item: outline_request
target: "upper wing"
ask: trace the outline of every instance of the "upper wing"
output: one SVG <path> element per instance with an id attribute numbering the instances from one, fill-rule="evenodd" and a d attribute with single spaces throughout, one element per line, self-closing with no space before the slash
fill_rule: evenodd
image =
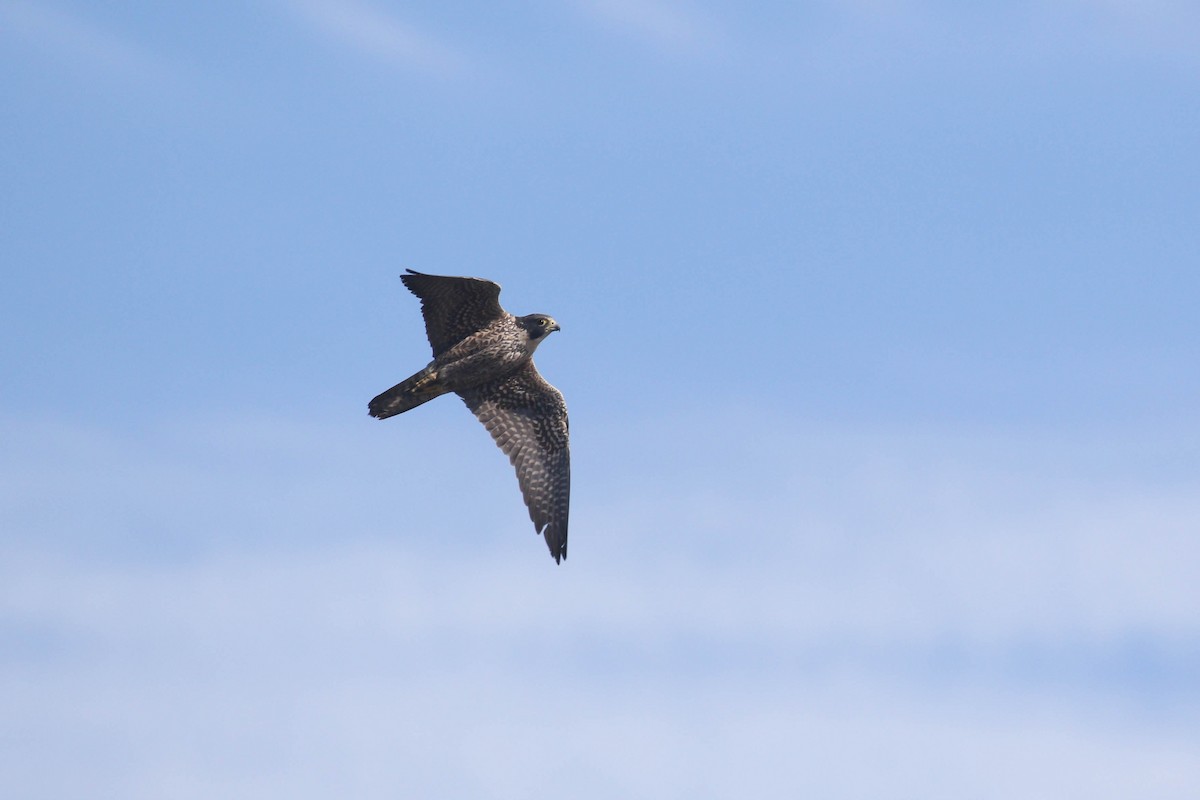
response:
<path id="1" fill-rule="evenodd" d="M 428 275 L 409 270 L 401 278 L 407 288 L 420 299 L 427 333 L 435 358 L 469 335 L 478 331 L 505 314 L 498 301 L 500 286 L 494 282 L 475 278 Z"/>
<path id="2" fill-rule="evenodd" d="M 570 462 L 566 406 L 561 393 L 542 378 L 530 360 L 525 366 L 506 378 L 460 393 L 467 405 L 488 430 L 514 466 L 525 503 L 537 531 L 542 533 L 556 563 L 566 558 L 570 485 Z"/>

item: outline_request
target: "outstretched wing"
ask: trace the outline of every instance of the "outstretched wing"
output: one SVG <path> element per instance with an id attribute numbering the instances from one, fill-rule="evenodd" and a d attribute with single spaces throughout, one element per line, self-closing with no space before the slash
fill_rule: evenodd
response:
<path id="1" fill-rule="evenodd" d="M 478 278 L 435 276 L 409 270 L 401 278 L 405 286 L 420 299 L 428 338 L 435 358 L 462 340 L 505 314 L 498 301 L 501 286 L 493 282 Z"/>
<path id="2" fill-rule="evenodd" d="M 536 530 L 543 535 L 552 555 L 558 563 L 566 557 L 570 485 L 570 462 L 566 406 L 561 393 L 542 378 L 530 360 L 526 365 L 508 377 L 460 393 L 467 405 L 488 430 L 515 467 L 523 497 Z"/>

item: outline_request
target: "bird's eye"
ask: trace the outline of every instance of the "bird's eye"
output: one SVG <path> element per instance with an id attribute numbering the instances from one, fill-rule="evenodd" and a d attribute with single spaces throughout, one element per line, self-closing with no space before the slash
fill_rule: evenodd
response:
<path id="1" fill-rule="evenodd" d="M 544 318 L 542 318 L 538 320 L 538 324 L 543 327 L 547 325 L 548 324 L 548 320 Z"/>

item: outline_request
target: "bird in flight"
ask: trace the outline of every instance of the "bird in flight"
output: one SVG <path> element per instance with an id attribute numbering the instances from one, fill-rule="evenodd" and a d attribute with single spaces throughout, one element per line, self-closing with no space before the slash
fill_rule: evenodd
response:
<path id="1" fill-rule="evenodd" d="M 466 277 L 433 276 L 409 270 L 400 279 L 419 300 L 434 359 L 423 369 L 369 401 L 369 415 L 383 419 L 400 414 L 450 391 L 461 397 L 514 465 L 524 501 L 537 532 L 542 534 L 557 564 L 567 555 L 570 472 L 567 411 L 561 392 L 544 380 L 531 360 L 535 350 L 550 333 L 561 329 L 558 323 L 544 313 L 515 317 L 499 306 L 500 286 L 492 281 Z"/>

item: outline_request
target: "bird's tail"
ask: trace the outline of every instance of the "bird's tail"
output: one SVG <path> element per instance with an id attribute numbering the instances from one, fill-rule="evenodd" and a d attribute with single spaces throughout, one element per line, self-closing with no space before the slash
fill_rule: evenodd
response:
<path id="1" fill-rule="evenodd" d="M 440 384 L 439 375 L 431 365 L 372 399 L 369 404 L 369 413 L 372 417 L 383 419 L 394 416 L 409 410 L 449 391 Z"/>

